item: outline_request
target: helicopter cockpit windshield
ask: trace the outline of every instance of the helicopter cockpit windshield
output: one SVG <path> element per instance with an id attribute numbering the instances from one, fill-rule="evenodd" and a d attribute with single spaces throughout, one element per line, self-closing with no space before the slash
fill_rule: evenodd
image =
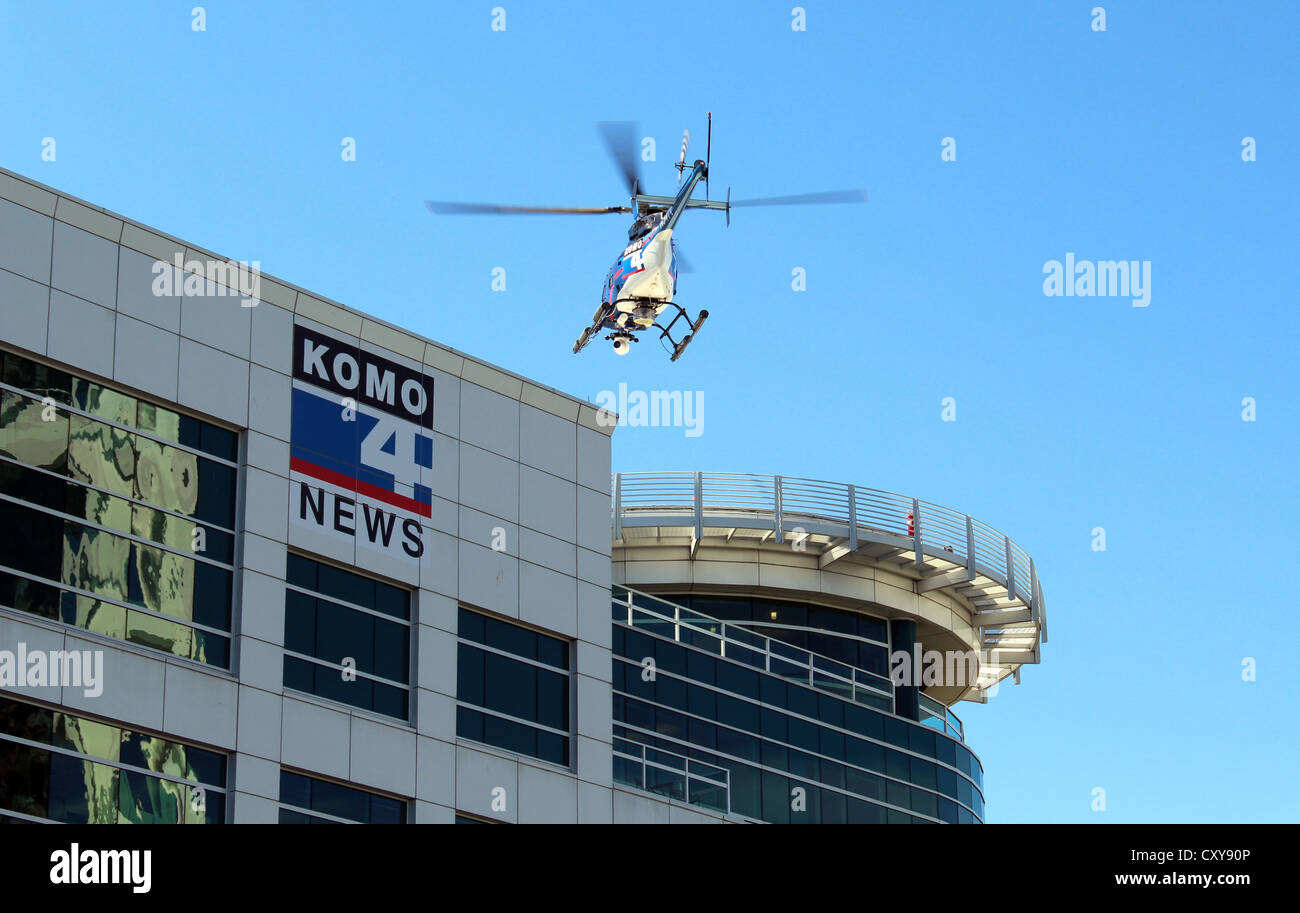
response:
<path id="1" fill-rule="evenodd" d="M 634 241 L 648 233 L 663 220 L 665 214 L 661 211 L 652 211 L 644 214 L 637 219 L 630 228 L 628 233 L 629 241 Z"/>

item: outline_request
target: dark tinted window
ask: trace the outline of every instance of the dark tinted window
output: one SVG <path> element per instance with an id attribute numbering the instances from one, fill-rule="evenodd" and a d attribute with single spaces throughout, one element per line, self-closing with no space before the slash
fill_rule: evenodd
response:
<path id="1" fill-rule="evenodd" d="M 356 823 L 405 824 L 408 803 L 361 789 L 282 770 L 280 780 L 281 823 L 338 823 L 335 818 Z M 318 813 L 311 816 L 307 812 Z"/>
<path id="2" fill-rule="evenodd" d="M 780 679 L 779 658 L 799 656 L 788 648 L 773 643 L 772 672 L 766 671 L 734 643 L 728 643 L 725 657 L 710 655 L 672 641 L 672 626 L 638 630 L 615 618 L 615 691 L 642 697 L 652 705 L 616 693 L 614 703 L 616 731 L 630 740 L 692 757 L 731 773 L 731 811 L 769 821 L 886 822 L 890 812 L 877 803 L 898 804 L 892 819 L 902 824 L 940 818 L 940 801 L 957 799 L 982 812 L 982 799 L 966 779 L 960 788 L 955 772 L 917 754 L 940 760 L 946 752 L 956 764 L 976 767 L 973 754 L 934 731 L 849 699 L 849 695 Z M 809 619 L 837 632 L 826 636 L 884 656 L 888 648 L 847 639 L 863 632 L 858 619 L 812 610 Z M 645 683 L 631 657 L 654 656 L 660 674 L 657 682 Z M 685 658 L 683 681 L 665 673 L 665 662 L 680 670 L 679 654 Z M 848 673 L 820 658 L 815 667 L 842 676 Z M 778 772 L 759 773 L 745 763 L 759 763 Z M 707 612 L 702 598 L 694 597 L 690 609 Z M 789 793 L 803 788 L 802 800 Z M 863 672 L 856 673 L 859 683 L 868 679 Z M 791 806 L 803 802 L 802 812 Z"/>
<path id="3" fill-rule="evenodd" d="M 569 666 L 569 643 L 565 640 L 461 608 L 458 615 L 458 632 L 461 639 L 483 644 L 529 660 L 534 660 L 566 671 Z M 654 649 L 648 638 L 645 642 L 647 649 Z"/>
<path id="4" fill-rule="evenodd" d="M 283 670 L 285 686 L 399 719 L 409 718 L 410 645 L 409 592 L 321 562 L 290 553 L 287 564 L 287 583 L 313 592 L 285 588 L 285 650 L 302 656 L 285 655 Z M 384 615 L 400 620 L 377 616 L 382 601 Z"/>
<path id="5" fill-rule="evenodd" d="M 459 610 L 459 635 L 457 683 L 457 736 L 564 765 L 569 765 L 571 680 L 568 672 L 569 642 L 472 611 Z M 622 672 L 623 680 L 641 683 L 638 667 Z M 653 694 L 654 683 L 644 683 L 647 696 Z M 680 683 L 682 704 L 685 700 L 685 686 Z"/>

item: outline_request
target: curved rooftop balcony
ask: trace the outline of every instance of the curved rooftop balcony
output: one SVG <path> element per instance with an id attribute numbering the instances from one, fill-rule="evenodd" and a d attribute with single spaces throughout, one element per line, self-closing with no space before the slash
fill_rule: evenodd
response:
<path id="1" fill-rule="evenodd" d="M 983 690 L 1018 670 L 1021 664 L 1039 662 L 1039 645 L 1047 640 L 1046 607 L 1033 559 L 1005 534 L 965 514 L 928 501 L 863 486 L 790 477 L 728 473 L 676 472 L 614 473 L 612 480 L 612 527 L 615 546 L 633 547 L 658 541 L 689 540 L 692 561 L 701 545 L 793 546 L 817 557 L 816 567 L 825 571 L 844 559 L 866 560 L 911 579 L 916 595 L 942 590 L 967 610 L 984 657 L 975 691 L 968 699 L 983 700 Z"/>

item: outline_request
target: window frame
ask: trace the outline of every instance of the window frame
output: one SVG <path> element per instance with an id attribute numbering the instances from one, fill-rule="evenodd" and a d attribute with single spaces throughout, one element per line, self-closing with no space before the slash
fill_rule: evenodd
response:
<path id="1" fill-rule="evenodd" d="M 299 549 L 289 548 L 287 555 L 401 590 L 406 595 L 407 617 L 403 619 L 391 614 L 350 602 L 339 597 L 289 582 L 287 567 L 284 581 L 286 606 L 282 672 L 282 686 L 287 694 L 299 695 L 356 713 L 366 714 L 390 723 L 397 721 L 408 726 L 413 724 L 415 694 L 417 685 L 412 679 L 416 644 L 415 593 L 409 586 L 390 581 L 355 567 L 349 567 Z M 287 604 L 290 592 L 331 603 L 337 607 L 405 627 L 407 631 L 406 683 L 364 671 L 359 666 L 351 671 L 358 677 L 406 692 L 406 715 L 401 717 L 368 707 L 364 707 L 285 684 L 287 660 L 293 659 L 337 673 L 344 671 L 342 666 L 314 656 L 289 649 Z M 370 646 L 374 650 L 373 628 Z"/>
<path id="2" fill-rule="evenodd" d="M 228 797 L 233 788 L 230 782 L 231 753 L 201 745 L 166 734 L 140 729 L 124 723 L 82 713 L 79 709 L 13 696 L 6 692 L 0 695 L 0 699 L 47 711 L 54 715 L 62 714 L 75 719 L 117 730 L 120 738 L 122 733 L 131 733 L 219 756 L 224 762 L 222 773 L 224 784 L 220 786 L 155 771 L 122 761 L 109 759 L 53 744 L 53 732 L 50 742 L 42 742 L 0 731 L 0 742 L 19 745 L 111 768 L 117 771 L 133 773 L 157 780 L 203 790 L 205 809 L 211 806 L 208 796 L 219 796 L 220 820 L 212 823 L 229 823 Z M 34 822 L 59 824 L 66 823 L 53 818 L 36 816 L 10 809 L 0 809 L 0 816 L 8 816 Z M 47 786 L 47 803 L 50 798 Z M 122 814 L 119 805 L 118 816 Z M 113 823 L 132 823 L 119 821 Z"/>
<path id="3" fill-rule="evenodd" d="M 38 616 L 89 636 L 209 670 L 231 672 L 233 660 L 240 552 L 239 510 L 244 492 L 244 474 L 239 457 L 242 433 L 157 399 L 130 392 L 115 382 L 106 382 L 0 346 L 0 364 L 13 357 L 69 378 L 71 392 L 67 400 L 47 394 L 68 425 L 69 437 L 74 416 L 161 446 L 172 448 L 231 470 L 230 527 L 139 498 L 135 486 L 127 495 L 76 477 L 69 468 L 62 473 L 0 454 L 0 463 L 93 493 L 118 499 L 131 511 L 132 529 L 121 529 L 13 495 L 0 494 L 0 501 L 47 516 L 60 522 L 65 537 L 70 523 L 126 542 L 132 547 L 151 548 L 220 570 L 228 575 L 230 599 L 224 610 L 229 623 L 225 629 L 195 620 L 192 602 L 190 620 L 81 587 L 21 570 L 0 560 L 0 571 L 13 577 L 56 589 L 62 594 L 57 616 Z M 97 631 L 63 619 L 63 596 L 88 599 L 171 624 L 199 631 L 224 641 L 225 663 L 181 656 L 147 643 Z M 138 535 L 133 528 L 136 508 L 152 511 L 229 537 L 230 562 Z M 198 423 L 199 434 L 206 425 L 234 436 L 235 460 L 138 428 L 139 408 L 144 404 Z M 127 424 L 77 406 L 76 389 L 81 382 L 132 399 L 136 404 L 136 424 Z M 36 392 L 9 384 L 0 373 L 0 402 L 16 396 L 40 406 L 44 401 Z M 13 612 L 26 617 L 30 612 L 10 606 L 0 606 L 0 612 Z M 65 463 L 70 443 L 65 445 Z"/>
<path id="4" fill-rule="evenodd" d="M 458 603 L 456 640 L 457 652 L 456 739 L 515 757 L 524 758 L 564 770 L 572 770 L 577 761 L 575 757 L 577 704 L 575 670 L 575 645 L 573 639 L 512 619 L 508 619 L 464 603 Z M 566 712 L 568 728 L 563 730 L 535 720 L 515 716 L 486 706 L 486 670 L 484 674 L 484 704 L 478 704 L 461 698 L 459 681 L 462 649 L 475 649 L 563 677 L 566 683 Z M 493 717 L 563 739 L 567 763 L 556 762 L 530 753 L 517 751 L 488 741 L 461 734 L 460 719 L 462 710 Z M 563 645 L 565 663 L 564 668 L 485 643 L 489 635 L 485 632 L 483 640 L 477 640 L 461 633 L 462 612 L 513 627 L 537 636 Z"/>
<path id="5" fill-rule="evenodd" d="M 295 805 L 284 799 L 283 778 L 285 774 L 301 777 L 309 781 L 321 783 L 353 791 L 371 798 L 385 799 L 398 803 L 402 811 L 402 819 L 397 825 L 411 824 L 411 800 L 407 797 L 400 796 L 366 787 L 353 783 L 296 768 L 281 766 L 276 803 L 278 824 L 280 811 L 287 811 L 315 818 L 319 818 L 329 823 L 352 825 L 367 825 L 381 823 L 372 821 L 359 821 L 332 814 Z"/>

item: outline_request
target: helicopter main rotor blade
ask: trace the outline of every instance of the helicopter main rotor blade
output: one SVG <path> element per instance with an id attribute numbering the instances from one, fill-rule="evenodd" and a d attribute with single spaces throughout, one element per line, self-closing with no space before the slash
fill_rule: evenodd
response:
<path id="1" fill-rule="evenodd" d="M 672 252 L 678 274 L 690 274 L 695 272 L 693 265 L 684 254 L 680 245 L 674 240 Z"/>
<path id="2" fill-rule="evenodd" d="M 635 123 L 628 121 L 621 122 L 599 122 L 597 126 L 601 133 L 610 155 L 623 177 L 630 194 L 634 195 L 639 192 L 640 182 L 639 159 L 636 153 L 637 145 Z"/>
<path id="3" fill-rule="evenodd" d="M 849 203 L 859 203 L 866 202 L 866 190 L 856 189 L 796 195 L 753 199 L 729 202 L 731 207 L 787 205 Z"/>
<path id="4" fill-rule="evenodd" d="M 629 206 L 590 207 L 544 207 L 452 202 L 442 201 L 426 201 L 425 205 L 432 214 L 603 214 L 632 212 Z"/>

